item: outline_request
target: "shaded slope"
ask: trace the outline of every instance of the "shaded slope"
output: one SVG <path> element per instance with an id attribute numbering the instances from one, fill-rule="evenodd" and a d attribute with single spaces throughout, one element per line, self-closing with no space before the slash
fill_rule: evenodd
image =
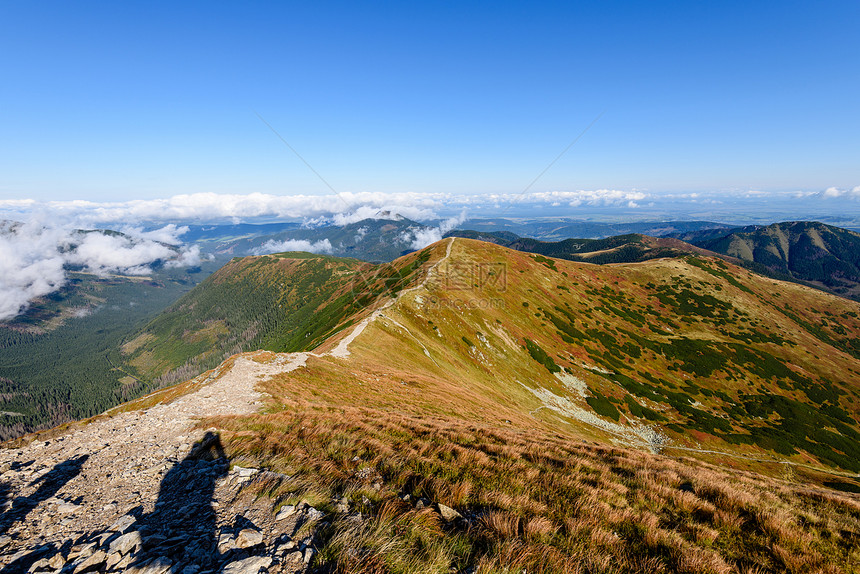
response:
<path id="1" fill-rule="evenodd" d="M 753 264 L 753 269 L 767 271 L 814 284 L 819 288 L 857 299 L 860 295 L 860 234 L 855 232 L 815 222 L 786 222 L 765 226 L 753 226 L 724 231 L 702 231 L 674 235 L 679 238 L 704 248 L 735 257 Z"/>

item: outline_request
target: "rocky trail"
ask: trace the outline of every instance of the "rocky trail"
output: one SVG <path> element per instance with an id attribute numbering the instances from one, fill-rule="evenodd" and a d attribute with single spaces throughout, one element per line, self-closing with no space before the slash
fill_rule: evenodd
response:
<path id="1" fill-rule="evenodd" d="M 391 300 L 358 324 L 331 352 L 321 355 L 310 353 L 280 354 L 266 363 L 253 360 L 254 352 L 238 356 L 230 366 L 193 380 L 202 387 L 169 403 L 105 417 L 45 441 L 37 440 L 19 448 L 0 448 L 0 573 L 54 572 L 61 573 L 112 572 L 205 574 L 209 573 L 256 574 L 263 572 L 305 572 L 316 550 L 314 544 L 315 525 L 326 519 L 324 513 L 303 502 L 276 509 L 270 499 L 243 494 L 243 487 L 256 480 L 290 479 L 267 471 L 230 465 L 221 449 L 216 429 L 197 430 L 201 417 L 248 414 L 260 409 L 262 397 L 255 387 L 260 379 L 302 367 L 310 356 L 348 357 L 348 345 L 395 300 Z M 429 269 L 423 281 L 405 293 L 425 286 L 436 267 L 450 255 L 452 240 L 444 257 Z"/>
<path id="2" fill-rule="evenodd" d="M 303 572 L 313 552 L 311 535 L 295 541 L 292 536 L 304 521 L 321 519 L 321 513 L 304 504 L 275 514 L 270 501 L 249 499 L 241 494 L 241 486 L 271 473 L 228 465 L 214 431 L 193 430 L 200 416 L 252 413 L 259 408 L 261 396 L 254 388 L 260 378 L 304 365 L 304 355 L 279 355 L 280 363 L 264 365 L 242 355 L 236 359 L 232 367 L 196 392 L 142 411 L 125 412 L 97 421 L 50 440 L 33 442 L 23 447 L 0 449 L 0 572 L 136 572 L 154 574 L 169 572 L 197 573 L 216 572 Z"/>

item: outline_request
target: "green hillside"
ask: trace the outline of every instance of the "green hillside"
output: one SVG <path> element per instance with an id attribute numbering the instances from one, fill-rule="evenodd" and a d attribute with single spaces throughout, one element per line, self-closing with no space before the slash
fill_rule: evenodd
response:
<path id="1" fill-rule="evenodd" d="M 231 355 L 239 352 L 260 349 L 281 352 L 312 350 L 334 333 L 354 323 L 378 298 L 390 296 L 412 280 L 427 256 L 426 252 L 409 256 L 413 264 L 376 265 L 348 259 L 302 253 L 286 253 L 234 259 L 166 310 L 127 341 L 122 348 L 125 363 L 152 387 L 179 382 L 215 366 Z"/>
<path id="2" fill-rule="evenodd" d="M 93 415 L 136 395 L 129 392 L 136 387 L 134 380 L 118 366 L 122 361 L 119 349 L 122 342 L 190 288 L 195 276 L 179 270 L 163 271 L 152 277 L 99 277 L 91 274 L 70 273 L 69 281 L 60 291 L 34 301 L 24 314 L 14 319 L 0 322 L 0 412 L 0 438 L 5 439 L 35 429 Z"/>

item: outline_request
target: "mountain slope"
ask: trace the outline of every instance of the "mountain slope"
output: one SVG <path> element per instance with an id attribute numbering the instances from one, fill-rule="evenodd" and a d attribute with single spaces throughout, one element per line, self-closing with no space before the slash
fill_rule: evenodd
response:
<path id="1" fill-rule="evenodd" d="M 764 270 L 813 284 L 822 289 L 857 299 L 860 295 L 860 234 L 855 232 L 815 222 L 800 221 L 779 223 L 767 226 L 753 226 L 723 231 L 703 231 L 677 234 L 673 236 L 710 250 L 729 255 L 756 265 L 753 269 Z"/>
<path id="2" fill-rule="evenodd" d="M 123 347 L 124 361 L 143 378 L 155 381 L 155 386 L 181 381 L 215 366 L 229 356 L 238 352 L 259 349 L 281 352 L 309 350 L 317 346 L 335 332 L 344 329 L 369 312 L 378 299 L 395 293 L 406 285 L 429 256 L 429 251 L 411 255 L 397 266 L 368 264 L 355 260 L 301 253 L 285 253 L 234 259 L 129 339 Z"/>
<path id="3" fill-rule="evenodd" d="M 216 256 L 233 255 L 240 256 L 255 253 L 294 250 L 298 247 L 289 247 L 292 242 L 304 242 L 318 247 L 317 251 L 337 256 L 350 257 L 368 261 L 390 261 L 413 250 L 411 244 L 414 231 L 428 229 L 426 225 L 389 213 L 380 213 L 378 218 L 370 218 L 344 225 L 329 225 L 309 228 L 297 227 L 274 233 L 255 235 L 210 242 L 208 247 Z"/>
<path id="4" fill-rule="evenodd" d="M 658 449 L 667 441 L 684 448 L 714 446 L 754 457 L 777 456 L 860 471 L 860 439 L 853 400 L 860 348 L 860 322 L 857 305 L 801 287 L 764 278 L 722 261 L 691 256 L 612 266 L 567 262 L 464 239 L 452 239 L 382 267 L 319 256 L 286 254 L 235 260 L 152 323 L 126 346 L 128 364 L 152 375 L 172 369 L 175 376 L 220 362 L 221 356 L 253 347 L 275 351 L 326 350 L 337 343 L 336 333 L 366 317 L 379 302 L 434 271 L 422 297 L 404 296 L 367 329 L 390 324 L 395 331 L 358 339 L 353 347 L 364 350 L 362 341 L 371 341 L 375 350 L 361 365 L 389 364 L 396 355 L 414 378 L 426 368 L 434 388 L 456 377 L 474 388 L 471 393 L 517 409 L 547 401 L 569 401 L 575 416 L 560 409 L 548 409 L 589 436 L 609 437 Z M 476 413 L 449 412 L 462 418 Z"/>
<path id="5" fill-rule="evenodd" d="M 150 424 L 180 393 L 189 392 L 173 411 L 202 417 L 192 434 L 218 430 L 224 458 L 251 470 L 229 474 L 190 458 L 162 470 L 164 483 L 208 475 L 219 502 L 218 521 L 205 528 L 205 543 L 214 545 L 248 523 L 222 524 L 232 516 L 251 516 L 266 543 L 244 551 L 278 569 L 281 540 L 307 545 L 311 569 L 323 572 L 639 572 L 854 572 L 860 567 L 860 497 L 823 488 L 857 489 L 858 444 L 858 304 L 795 284 L 767 279 L 717 259 L 690 257 L 603 266 L 552 259 L 466 239 L 449 239 L 359 277 L 350 297 L 362 303 L 349 328 L 336 330 L 311 351 L 289 354 L 258 352 L 228 361 L 217 370 L 114 412 L 139 409 L 140 433 L 124 418 L 110 426 L 158 443 L 158 425 Z M 264 409 L 206 416 L 207 400 L 229 400 L 228 385 L 214 386 L 251 361 L 258 364 Z M 48 447 L 54 459 L 116 449 L 116 434 L 68 432 L 61 429 L 13 458 L 23 461 Z M 138 528 L 155 528 L 154 541 L 136 552 L 148 560 L 159 547 L 177 569 L 195 561 L 193 537 L 182 530 L 162 534 L 144 515 Z M 102 499 L 96 467 L 83 465 L 88 477 L 57 496 Z M 107 553 L 111 535 L 96 515 L 79 539 Z M 279 533 L 275 513 L 286 504 L 306 522 Z M 239 269 L 262 271 L 281 264 L 279 257 L 238 260 Z M 49 511 L 31 512 L 13 534 L 37 528 Z M 40 541 L 63 553 L 68 526 Z M 181 518 L 182 510 L 163 485 L 158 497 Z M 220 564 L 244 555 L 220 552 L 205 559 Z M 223 493 L 225 487 L 243 482 L 242 491 Z M 26 483 L 15 467 L 14 488 Z M 111 418 L 91 422 L 108 428 Z"/>

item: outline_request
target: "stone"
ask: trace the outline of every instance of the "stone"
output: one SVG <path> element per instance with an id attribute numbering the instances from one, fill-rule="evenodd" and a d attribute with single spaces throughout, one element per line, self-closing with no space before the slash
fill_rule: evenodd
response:
<path id="1" fill-rule="evenodd" d="M 48 569 L 50 566 L 48 560 L 43 558 L 34 562 L 29 568 L 28 573 L 32 573 Z"/>
<path id="2" fill-rule="evenodd" d="M 250 548 L 258 545 L 263 542 L 263 537 L 262 533 L 254 529 L 246 528 L 239 532 L 236 538 L 236 546 L 239 548 Z"/>
<path id="3" fill-rule="evenodd" d="M 218 549 L 220 553 L 225 553 L 233 549 L 237 548 L 236 540 L 232 534 L 225 533 L 219 536 L 218 545 Z"/>
<path id="4" fill-rule="evenodd" d="M 86 558 L 94 554 L 97 548 L 97 543 L 94 542 L 86 545 L 79 545 L 72 547 L 69 553 L 69 559 L 75 559 Z"/>
<path id="5" fill-rule="evenodd" d="M 272 562 L 272 558 L 265 556 L 252 556 L 247 558 L 229 563 L 222 568 L 221 574 L 258 574 L 261 569 L 268 568 Z"/>
<path id="6" fill-rule="evenodd" d="M 61 553 L 58 553 L 48 559 L 48 565 L 55 570 L 58 570 L 64 567 L 66 563 L 65 559 Z"/>
<path id="7" fill-rule="evenodd" d="M 133 515 L 127 514 L 119 518 L 114 524 L 109 527 L 109 531 L 110 530 L 122 533 L 126 532 L 136 521 L 136 519 Z"/>
<path id="8" fill-rule="evenodd" d="M 76 511 L 80 508 L 80 505 L 74 503 L 68 502 L 61 502 L 56 505 L 56 509 L 58 513 L 63 514 L 68 514 L 72 513 Z"/>
<path id="9" fill-rule="evenodd" d="M 80 574 L 99 569 L 106 561 L 107 556 L 104 551 L 98 550 L 88 557 L 76 563 L 73 570 L 74 574 Z"/>
<path id="10" fill-rule="evenodd" d="M 289 540 L 278 545 L 276 549 L 276 554 L 284 555 L 294 550 L 297 546 L 295 542 L 291 540 Z"/>
<path id="11" fill-rule="evenodd" d="M 130 554 L 123 557 L 119 562 L 114 565 L 114 569 L 119 572 L 123 572 L 135 559 L 134 554 Z"/>
<path id="12" fill-rule="evenodd" d="M 142 547 L 143 542 L 139 531 L 129 531 L 112 541 L 109 546 L 109 552 L 114 553 L 119 553 L 122 555 L 128 554 L 132 549 L 136 551 Z"/>
<path id="13" fill-rule="evenodd" d="M 255 474 L 259 472 L 259 469 L 249 468 L 245 468 L 238 466 L 234 466 L 233 470 L 237 473 L 239 477 L 245 478 L 249 478 Z"/>
<path id="14" fill-rule="evenodd" d="M 296 512 L 296 507 L 293 505 L 284 505 L 279 511 L 275 517 L 275 521 L 281 521 L 292 515 Z"/>
<path id="15" fill-rule="evenodd" d="M 123 559 L 123 555 L 118 552 L 114 552 L 109 554 L 106 560 L 106 569 L 111 570 L 115 566 L 120 563 Z"/>
<path id="16" fill-rule="evenodd" d="M 163 574 L 169 571 L 173 564 L 171 560 L 165 557 L 159 557 L 151 561 L 140 566 L 131 567 L 125 571 L 129 574 Z"/>
<path id="17" fill-rule="evenodd" d="M 438 506 L 439 511 L 443 518 L 444 519 L 449 522 L 463 517 L 461 514 L 452 508 L 440 503 Z"/>
<path id="18" fill-rule="evenodd" d="M 321 519 L 325 513 L 313 507 L 308 507 L 307 512 L 308 520 L 312 521 Z"/>
<path id="19" fill-rule="evenodd" d="M 311 561 L 315 553 L 314 549 L 310 547 L 306 547 L 304 552 L 303 559 L 303 560 L 305 564 L 309 564 Z"/>

